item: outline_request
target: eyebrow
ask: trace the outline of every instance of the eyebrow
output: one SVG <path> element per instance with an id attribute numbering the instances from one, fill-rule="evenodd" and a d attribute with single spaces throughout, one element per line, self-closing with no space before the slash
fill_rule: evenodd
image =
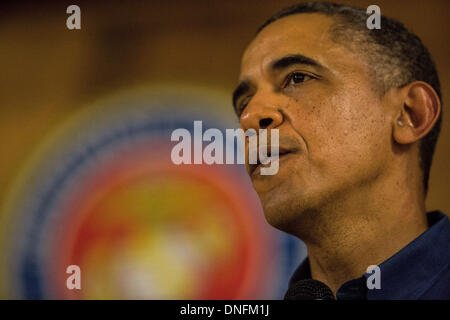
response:
<path id="1" fill-rule="evenodd" d="M 289 55 L 281 58 L 271 63 L 271 69 L 274 70 L 278 70 L 286 68 L 292 66 L 290 65 L 301 64 L 308 65 L 322 69 L 325 69 L 325 67 L 315 60 L 306 56 L 299 54 L 295 54 L 293 55 Z"/>
<path id="2" fill-rule="evenodd" d="M 288 55 L 274 61 L 270 65 L 270 70 L 279 70 L 287 68 L 293 65 L 299 64 L 308 65 L 321 69 L 328 69 L 315 60 L 301 54 L 291 54 L 293 55 Z M 239 98 L 250 90 L 251 81 L 245 80 L 240 83 L 234 91 L 232 97 L 233 105 L 236 112 L 236 103 Z"/>

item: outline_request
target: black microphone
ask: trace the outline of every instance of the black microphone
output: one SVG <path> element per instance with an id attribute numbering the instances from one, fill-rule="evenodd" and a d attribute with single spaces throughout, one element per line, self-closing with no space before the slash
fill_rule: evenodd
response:
<path id="1" fill-rule="evenodd" d="M 313 279 L 304 279 L 306 280 L 301 280 L 291 285 L 285 295 L 284 300 L 335 300 L 334 296 L 331 290 L 328 286 L 321 282 Z"/>

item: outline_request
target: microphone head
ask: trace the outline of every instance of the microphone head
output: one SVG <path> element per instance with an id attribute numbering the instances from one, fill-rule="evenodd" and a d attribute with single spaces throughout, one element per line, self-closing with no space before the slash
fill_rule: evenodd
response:
<path id="1" fill-rule="evenodd" d="M 330 288 L 323 283 L 319 281 L 312 279 L 304 279 L 306 280 L 301 280 L 291 285 L 285 295 L 284 300 L 336 300 Z"/>

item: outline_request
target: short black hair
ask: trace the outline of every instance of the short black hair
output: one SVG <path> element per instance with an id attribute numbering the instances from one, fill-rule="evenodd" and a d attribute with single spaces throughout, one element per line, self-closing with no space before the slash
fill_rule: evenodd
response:
<path id="1" fill-rule="evenodd" d="M 381 29 L 368 29 L 366 23 L 368 16 L 366 10 L 350 6 L 326 2 L 310 2 L 294 5 L 282 10 L 271 17 L 257 30 L 257 34 L 268 25 L 284 17 L 296 14 L 307 13 L 318 13 L 332 17 L 334 22 L 329 31 L 332 40 L 340 44 L 356 46 L 356 50 L 364 52 L 368 63 L 375 75 L 377 87 L 383 95 L 391 88 L 404 86 L 414 81 L 423 81 L 429 84 L 435 91 L 442 102 L 439 77 L 431 55 L 418 36 L 409 31 L 403 24 L 395 20 L 381 15 Z M 430 169 L 435 148 L 440 131 L 442 119 L 442 110 L 433 128 L 420 142 L 420 164 L 423 174 L 423 184 L 425 196 L 427 194 Z"/>

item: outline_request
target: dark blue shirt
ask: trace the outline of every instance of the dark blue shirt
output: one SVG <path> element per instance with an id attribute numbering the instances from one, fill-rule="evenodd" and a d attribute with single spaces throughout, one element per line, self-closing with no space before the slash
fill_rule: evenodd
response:
<path id="1" fill-rule="evenodd" d="M 450 222 L 448 217 L 440 211 L 434 211 L 427 214 L 429 228 L 418 237 L 401 250 L 378 266 L 380 270 L 381 289 L 368 289 L 367 280 L 372 274 L 367 273 L 358 278 L 346 282 L 338 289 L 336 296 L 338 300 L 356 299 L 361 300 L 379 300 L 392 299 L 396 300 L 411 299 L 415 300 L 422 299 L 450 300 Z M 290 286 L 297 281 L 311 278 L 309 262 L 307 257 L 291 277 Z"/>

